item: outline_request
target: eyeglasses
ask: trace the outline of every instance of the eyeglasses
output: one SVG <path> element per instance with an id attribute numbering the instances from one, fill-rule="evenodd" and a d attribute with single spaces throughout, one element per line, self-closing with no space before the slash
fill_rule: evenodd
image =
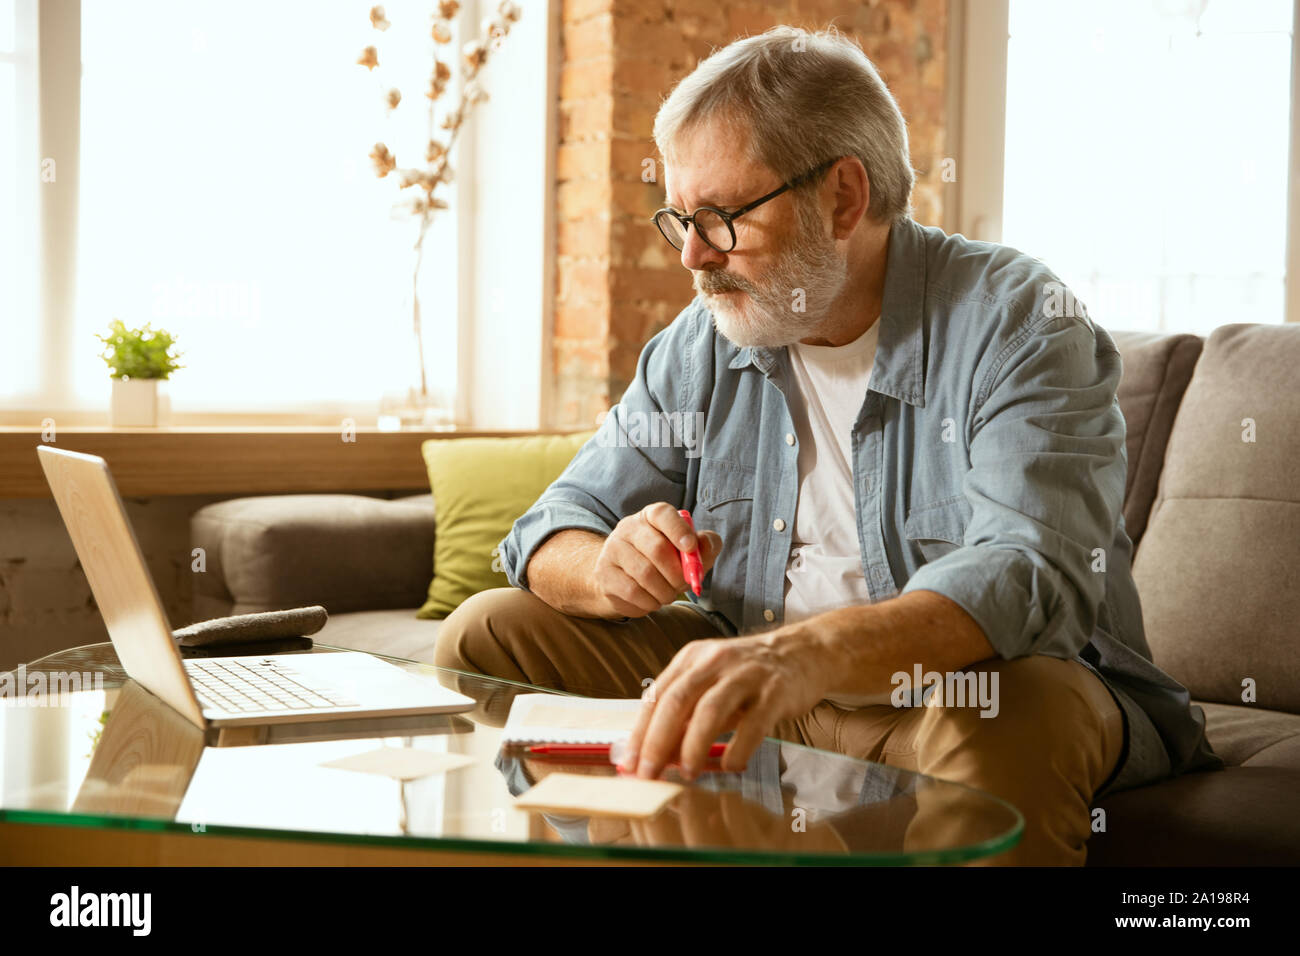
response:
<path id="1" fill-rule="evenodd" d="M 666 240 L 678 251 L 685 246 L 688 226 L 693 225 L 705 243 L 720 253 L 729 253 L 736 245 L 736 236 L 733 224 L 734 220 L 783 193 L 808 181 L 831 167 L 837 160 L 829 160 L 798 176 L 769 193 L 733 212 L 729 213 L 712 206 L 700 206 L 689 216 L 671 207 L 664 207 L 655 213 L 652 220 Z"/>

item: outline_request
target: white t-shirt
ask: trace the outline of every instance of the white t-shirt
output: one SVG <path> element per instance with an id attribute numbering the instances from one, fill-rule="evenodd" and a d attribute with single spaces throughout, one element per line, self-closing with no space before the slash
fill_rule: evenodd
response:
<path id="1" fill-rule="evenodd" d="M 798 457 L 799 493 L 785 584 L 784 623 L 792 623 L 835 608 L 872 603 L 862 569 L 853 484 L 851 430 L 864 402 L 874 361 L 880 324 L 878 319 L 857 340 L 841 346 L 815 346 L 797 343 L 787 348 L 795 386 L 788 397 L 799 446 Z M 889 702 L 889 693 L 830 699 L 844 708 Z"/>

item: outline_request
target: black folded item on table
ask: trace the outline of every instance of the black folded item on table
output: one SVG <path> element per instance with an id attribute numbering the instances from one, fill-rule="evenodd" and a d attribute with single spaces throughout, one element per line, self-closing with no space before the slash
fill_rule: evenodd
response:
<path id="1" fill-rule="evenodd" d="M 317 605 L 290 609 L 235 615 L 196 623 L 174 631 L 173 635 L 185 656 L 260 654 L 309 649 L 314 643 L 306 635 L 317 633 L 325 624 L 328 617 L 325 607 Z"/>

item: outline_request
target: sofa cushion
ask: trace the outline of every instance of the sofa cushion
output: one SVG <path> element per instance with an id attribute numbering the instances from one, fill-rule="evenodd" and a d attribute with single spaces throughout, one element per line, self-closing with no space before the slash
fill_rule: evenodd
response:
<path id="1" fill-rule="evenodd" d="M 417 619 L 415 606 L 410 608 L 351 612 L 331 616 L 323 629 L 314 635 L 315 643 L 428 663 L 433 663 L 436 640 L 442 621 Z"/>
<path id="2" fill-rule="evenodd" d="M 427 587 L 428 563 L 434 540 L 434 511 L 431 495 L 393 500 L 346 494 L 304 494 L 248 497 L 213 503 L 198 510 L 191 519 L 191 545 L 205 549 L 206 572 L 194 575 L 194 612 L 197 619 L 320 604 L 332 615 L 363 609 L 408 608 L 419 604 Z"/>
<path id="3" fill-rule="evenodd" d="M 1128 466 L 1125 491 L 1124 516 L 1127 531 L 1136 548 L 1145 530 L 1163 466 L 1166 446 L 1180 403 L 1202 350 L 1202 340 L 1196 335 L 1135 332 L 1117 332 L 1112 335 L 1122 356 L 1123 374 L 1116 393 L 1127 425 L 1126 448 Z"/>
<path id="4" fill-rule="evenodd" d="M 1106 795 L 1098 806 L 1105 811 L 1106 828 L 1088 839 L 1088 866 L 1179 866 L 1294 865 L 1300 862 L 1300 814 L 1295 813 L 1296 795 L 1300 790 L 1300 770 L 1268 766 L 1238 766 L 1220 770 L 1188 773 L 1158 784 Z"/>
<path id="5" fill-rule="evenodd" d="M 432 439 L 421 444 L 437 506 L 438 532 L 434 545 L 434 575 L 427 588 L 427 599 L 417 614 L 422 618 L 443 618 L 478 591 L 509 586 L 496 549 L 518 519 L 563 472 L 582 446 L 596 434 L 595 430 L 570 434 Z"/>
<path id="6" fill-rule="evenodd" d="M 1229 325 L 1216 330 L 1206 344 L 1176 418 L 1155 503 L 1134 563 L 1134 575 L 1143 604 L 1145 628 L 1155 663 L 1189 689 L 1195 699 L 1242 705 L 1244 687 L 1254 686 L 1254 706 L 1300 713 L 1300 589 L 1294 584 L 1300 563 L 1300 486 L 1295 470 L 1300 458 L 1300 391 L 1293 386 L 1300 364 L 1300 326 Z"/>
<path id="7" fill-rule="evenodd" d="M 1273 766 L 1289 768 L 1300 772 L 1300 715 L 1259 708 L 1255 706 L 1201 703 L 1206 715 L 1206 734 L 1211 747 L 1230 766 Z"/>

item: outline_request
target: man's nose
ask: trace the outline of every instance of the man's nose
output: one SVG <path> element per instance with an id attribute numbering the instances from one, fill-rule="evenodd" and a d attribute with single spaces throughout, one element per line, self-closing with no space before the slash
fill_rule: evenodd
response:
<path id="1" fill-rule="evenodd" d="M 687 228 L 685 240 L 681 252 L 681 260 L 684 267 L 693 271 L 699 271 L 706 265 L 712 263 L 721 264 L 726 262 L 726 254 L 719 252 L 707 244 L 700 236 L 693 224 Z"/>

